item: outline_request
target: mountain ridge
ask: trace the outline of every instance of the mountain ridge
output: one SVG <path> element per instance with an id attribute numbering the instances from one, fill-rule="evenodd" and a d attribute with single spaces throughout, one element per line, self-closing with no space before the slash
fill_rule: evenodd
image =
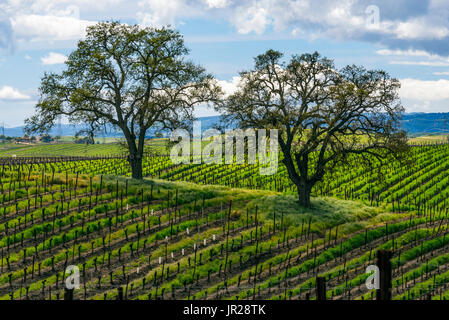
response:
<path id="1" fill-rule="evenodd" d="M 409 135 L 445 133 L 449 132 L 449 113 L 432 113 L 414 112 L 412 113 L 405 113 L 401 121 L 401 126 Z M 76 132 L 83 127 L 69 124 L 61 124 L 60 128 L 57 126 L 51 129 L 49 134 L 53 136 L 59 135 L 62 136 L 74 136 Z M 196 119 L 202 122 L 201 123 L 203 131 L 214 127 L 220 120 L 220 116 L 209 116 L 207 117 L 200 117 Z M 19 127 L 4 128 L 4 134 L 7 136 L 16 137 L 20 137 L 24 135 L 24 126 L 17 126 Z M 104 134 L 97 134 L 96 137 L 119 137 L 123 135 L 121 133 L 111 130 Z M 153 129 L 148 132 L 148 137 L 154 137 L 157 130 Z M 0 135 L 2 132 L 0 127 L 0 129 Z"/>

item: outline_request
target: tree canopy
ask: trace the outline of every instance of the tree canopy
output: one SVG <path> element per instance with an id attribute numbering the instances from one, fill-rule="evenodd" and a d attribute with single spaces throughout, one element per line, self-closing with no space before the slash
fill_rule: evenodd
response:
<path id="1" fill-rule="evenodd" d="M 65 70 L 60 74 L 46 73 L 42 79 L 40 89 L 40 98 L 36 106 L 36 114 L 26 120 L 26 132 L 46 132 L 55 125 L 55 121 L 63 115 L 72 124 L 87 124 L 91 132 L 99 130 L 107 124 L 112 124 L 123 132 L 128 149 L 133 178 L 142 178 L 142 161 L 146 131 L 153 126 L 161 129 L 182 127 L 193 118 L 193 108 L 196 104 L 214 101 L 220 96 L 221 90 L 212 76 L 201 67 L 186 59 L 189 50 L 185 46 L 182 36 L 176 31 L 168 27 L 156 28 L 141 28 L 136 25 L 127 25 L 116 22 L 103 22 L 87 28 L 85 40 L 79 41 L 77 47 L 68 57 Z"/>
<path id="2" fill-rule="evenodd" d="M 326 172 L 332 171 L 337 164 L 345 162 L 351 154 L 380 159 L 387 153 L 399 154 L 407 149 L 406 136 L 399 126 L 400 117 L 404 110 L 398 98 L 399 81 L 381 70 L 368 70 L 361 66 L 350 65 L 339 70 L 335 68 L 333 61 L 322 56 L 318 53 L 294 55 L 288 63 L 282 60 L 282 53 L 270 50 L 256 57 L 254 68 L 248 71 L 241 72 L 241 82 L 238 90 L 227 98 L 221 106 L 226 119 L 238 123 L 241 128 L 279 129 L 278 141 L 289 177 L 298 189 L 299 203 L 309 207 L 311 190 L 316 183 L 322 180 Z"/>

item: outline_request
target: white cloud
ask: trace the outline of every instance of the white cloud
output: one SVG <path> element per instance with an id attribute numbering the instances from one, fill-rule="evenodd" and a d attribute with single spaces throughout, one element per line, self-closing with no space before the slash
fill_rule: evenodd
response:
<path id="1" fill-rule="evenodd" d="M 449 5 L 447 1 L 433 0 L 426 4 L 421 5 L 414 1 L 411 5 L 402 0 L 397 4 L 376 0 L 371 1 L 359 0 L 322 0 L 318 2 L 311 0 L 178 0 L 100 0 L 96 1 L 86 0 L 4 0 L 0 4 L 0 12 L 4 11 L 11 20 L 16 37 L 27 40 L 42 39 L 46 41 L 80 39 L 84 34 L 85 27 L 95 21 L 80 19 L 80 14 L 95 20 L 116 19 L 136 19 L 143 26 L 177 25 L 189 18 L 198 18 L 228 20 L 240 34 L 262 34 L 272 27 L 276 31 L 287 29 L 288 34 L 301 37 L 358 40 L 380 43 L 388 47 L 401 47 L 396 45 L 401 40 L 407 46 L 418 51 L 439 52 L 445 54 L 449 49 L 435 44 L 435 41 L 445 41 L 449 36 Z M 380 11 L 379 23 L 370 23 L 371 19 L 367 11 L 368 3 L 374 5 L 378 4 Z M 434 42 L 419 44 L 421 40 Z"/>
<path id="2" fill-rule="evenodd" d="M 449 80 L 444 79 L 434 80 L 422 80 L 410 78 L 400 79 L 401 84 L 401 88 L 399 92 L 402 104 L 404 105 L 406 112 L 449 112 Z"/>
<path id="3" fill-rule="evenodd" d="M 227 0 L 205 0 L 205 1 L 208 6 L 208 8 L 224 8 L 229 5 L 229 1 Z"/>
<path id="4" fill-rule="evenodd" d="M 67 60 L 67 56 L 64 55 L 59 53 L 51 52 L 49 54 L 41 58 L 41 60 L 42 64 L 46 65 L 63 64 Z"/>
<path id="5" fill-rule="evenodd" d="M 0 88 L 0 100 L 26 100 L 30 99 L 30 96 L 27 95 L 22 93 L 18 90 L 10 86 L 2 86 L 4 87 Z"/>
<path id="6" fill-rule="evenodd" d="M 399 22 L 395 27 L 393 32 L 398 39 L 443 39 L 449 35 L 449 29 L 443 26 L 433 26 L 427 19 L 422 18 L 404 22 Z"/>
<path id="7" fill-rule="evenodd" d="M 141 25 L 157 27 L 169 24 L 174 26 L 175 20 L 184 10 L 184 14 L 189 10 L 183 0 L 143 0 L 138 3 L 139 7 L 141 7 L 143 11 L 136 13 Z"/>
<path id="8" fill-rule="evenodd" d="M 234 76 L 230 81 L 222 80 L 218 80 L 218 84 L 220 85 L 224 92 L 226 96 L 230 95 L 237 91 L 239 83 L 240 83 L 241 79 L 241 77 L 239 76 Z"/>
<path id="9" fill-rule="evenodd" d="M 421 66 L 440 67 L 444 67 L 449 66 L 449 62 L 445 61 L 391 61 L 388 63 L 395 65 L 414 65 Z"/>
<path id="10" fill-rule="evenodd" d="M 432 73 L 435 75 L 444 76 L 449 76 L 449 71 L 444 71 L 442 72 L 436 72 Z"/>
<path id="11" fill-rule="evenodd" d="M 73 8 L 78 7 L 84 10 L 91 9 L 104 10 L 113 5 L 117 5 L 124 0 L 99 0 L 95 1 L 87 0 L 57 0 L 59 1 L 51 0 L 3 0 L 5 3 L 3 9 L 7 9 L 17 11 L 27 11 L 41 12 L 45 11 L 50 13 L 51 12 L 73 12 Z"/>
<path id="12" fill-rule="evenodd" d="M 96 1 L 82 0 L 62 0 L 58 1 L 46 0 L 0 0 L 0 18 L 7 22 L 11 28 L 11 33 L 20 46 L 38 48 L 47 47 L 57 41 L 75 41 L 84 37 L 86 27 L 97 22 L 80 18 L 81 11 L 90 15 L 90 10 L 103 10 L 112 4 L 118 4 L 121 0 L 100 0 Z"/>
<path id="13" fill-rule="evenodd" d="M 142 25 L 153 25 L 174 24 L 189 17 L 199 17 L 211 19 L 224 19 L 232 23 L 238 32 L 245 34 L 253 32 L 257 34 L 263 33 L 271 25 L 276 30 L 288 28 L 290 33 L 293 30 L 306 30 L 309 36 L 322 36 L 335 38 L 362 39 L 373 42 L 386 39 L 389 45 L 395 40 L 437 40 L 449 37 L 449 4 L 443 0 L 431 0 L 428 4 L 420 5 L 415 0 L 411 4 L 401 1 L 397 4 L 376 0 L 369 1 L 359 0 L 322 0 L 318 2 L 311 0 L 188 0 L 93 0 L 3 0 L 0 4 L 0 11 L 13 20 L 20 34 L 24 36 L 37 33 L 27 26 L 31 23 L 27 20 L 45 20 L 45 18 L 38 19 L 34 16 L 71 19 L 71 23 L 59 24 L 62 28 L 49 30 L 48 38 L 54 36 L 66 38 L 83 33 L 78 30 L 90 22 L 87 20 L 81 20 L 80 13 L 101 20 L 114 18 L 131 19 L 137 18 Z M 378 24 L 369 23 L 370 17 L 367 11 L 368 5 L 378 5 L 380 12 L 380 20 Z M 390 11 L 397 11 L 393 17 Z M 33 23 L 40 30 L 40 24 Z"/>
<path id="14" fill-rule="evenodd" d="M 434 55 L 431 54 L 426 51 L 422 50 L 414 50 L 410 49 L 406 50 L 400 50 L 380 49 L 382 50 L 377 50 L 376 53 L 383 56 L 409 56 L 416 57 L 441 58 L 440 56 Z"/>
<path id="15" fill-rule="evenodd" d="M 396 56 L 412 58 L 428 58 L 424 61 L 418 60 L 398 60 L 390 61 L 389 64 L 400 65 L 412 65 L 434 67 L 442 67 L 449 66 L 449 58 L 434 54 L 428 52 L 423 50 L 415 50 L 411 49 L 405 50 L 398 50 L 382 49 L 375 52 L 378 54 L 384 56 Z"/>
<path id="16" fill-rule="evenodd" d="M 435 101 L 449 99 L 449 80 L 444 79 L 434 80 L 436 81 L 414 79 L 410 78 L 400 80 L 401 84 L 400 94 L 401 98 L 417 100 L 422 101 Z"/>
<path id="17" fill-rule="evenodd" d="M 243 34 L 247 34 L 251 32 L 255 32 L 257 34 L 262 34 L 265 30 L 268 24 L 270 24 L 270 20 L 268 16 L 268 12 L 266 8 L 256 5 L 248 7 L 241 7 L 237 9 L 235 14 L 232 19 L 233 23 L 236 27 L 238 32 Z"/>
<path id="18" fill-rule="evenodd" d="M 33 14 L 29 15 L 19 15 L 10 19 L 16 38 L 37 41 L 47 41 L 70 40 L 77 40 L 84 37 L 87 26 L 95 24 L 94 21 L 81 20 L 73 17 L 68 16 L 66 17 L 62 16 L 40 15 Z"/>

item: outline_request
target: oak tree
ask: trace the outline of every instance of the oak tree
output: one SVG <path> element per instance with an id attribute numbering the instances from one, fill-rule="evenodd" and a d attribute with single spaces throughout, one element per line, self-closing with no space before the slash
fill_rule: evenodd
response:
<path id="1" fill-rule="evenodd" d="M 70 123 L 87 125 L 92 132 L 110 124 L 123 133 L 129 153 L 128 159 L 132 169 L 132 178 L 142 179 L 142 162 L 147 131 L 151 128 L 159 130 L 181 127 L 193 119 L 193 109 L 196 104 L 210 102 L 217 98 L 221 91 L 212 76 L 202 68 L 187 59 L 188 50 L 180 33 L 169 27 L 155 28 L 142 28 L 137 25 L 128 25 L 117 22 L 102 22 L 87 28 L 85 39 L 78 42 L 77 48 L 69 55 L 62 73 L 46 73 L 41 81 L 40 98 L 36 106 L 36 114 L 26 120 L 26 132 L 47 132 L 59 117 L 65 117 Z"/>
<path id="2" fill-rule="evenodd" d="M 297 188 L 299 201 L 302 206 L 310 206 L 311 191 L 315 184 L 322 180 L 327 172 L 332 172 L 338 164 L 344 164 L 354 155 L 366 160 L 380 159 L 387 154 L 398 155 L 407 150 L 406 135 L 399 127 L 401 114 L 404 110 L 398 98 L 399 81 L 381 70 L 368 70 L 364 67 L 352 65 L 337 70 L 332 60 L 323 57 L 318 53 L 295 55 L 287 63 L 282 60 L 282 53 L 271 49 L 255 58 L 255 65 L 253 69 L 240 73 L 241 81 L 237 90 L 225 100 L 221 107 L 227 120 L 237 124 L 242 128 L 267 129 L 279 129 L 278 142 L 283 155 L 282 161 L 286 168 L 290 179 Z"/>

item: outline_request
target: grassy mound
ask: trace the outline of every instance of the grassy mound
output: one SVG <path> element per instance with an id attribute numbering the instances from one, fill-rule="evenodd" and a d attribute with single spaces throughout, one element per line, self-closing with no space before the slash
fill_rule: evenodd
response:
<path id="1" fill-rule="evenodd" d="M 251 202 L 250 207 L 258 206 L 262 218 L 266 220 L 272 220 L 276 214 L 276 220 L 284 219 L 284 223 L 288 226 L 292 225 L 298 226 L 311 221 L 311 231 L 321 234 L 327 229 L 341 225 L 341 231 L 344 233 L 349 233 L 357 231 L 372 225 L 398 218 L 398 214 L 389 213 L 378 207 L 371 207 L 364 204 L 359 201 L 343 200 L 330 197 L 317 197 L 311 199 L 311 208 L 306 208 L 300 205 L 297 198 L 292 195 L 271 194 L 259 197 Z"/>

